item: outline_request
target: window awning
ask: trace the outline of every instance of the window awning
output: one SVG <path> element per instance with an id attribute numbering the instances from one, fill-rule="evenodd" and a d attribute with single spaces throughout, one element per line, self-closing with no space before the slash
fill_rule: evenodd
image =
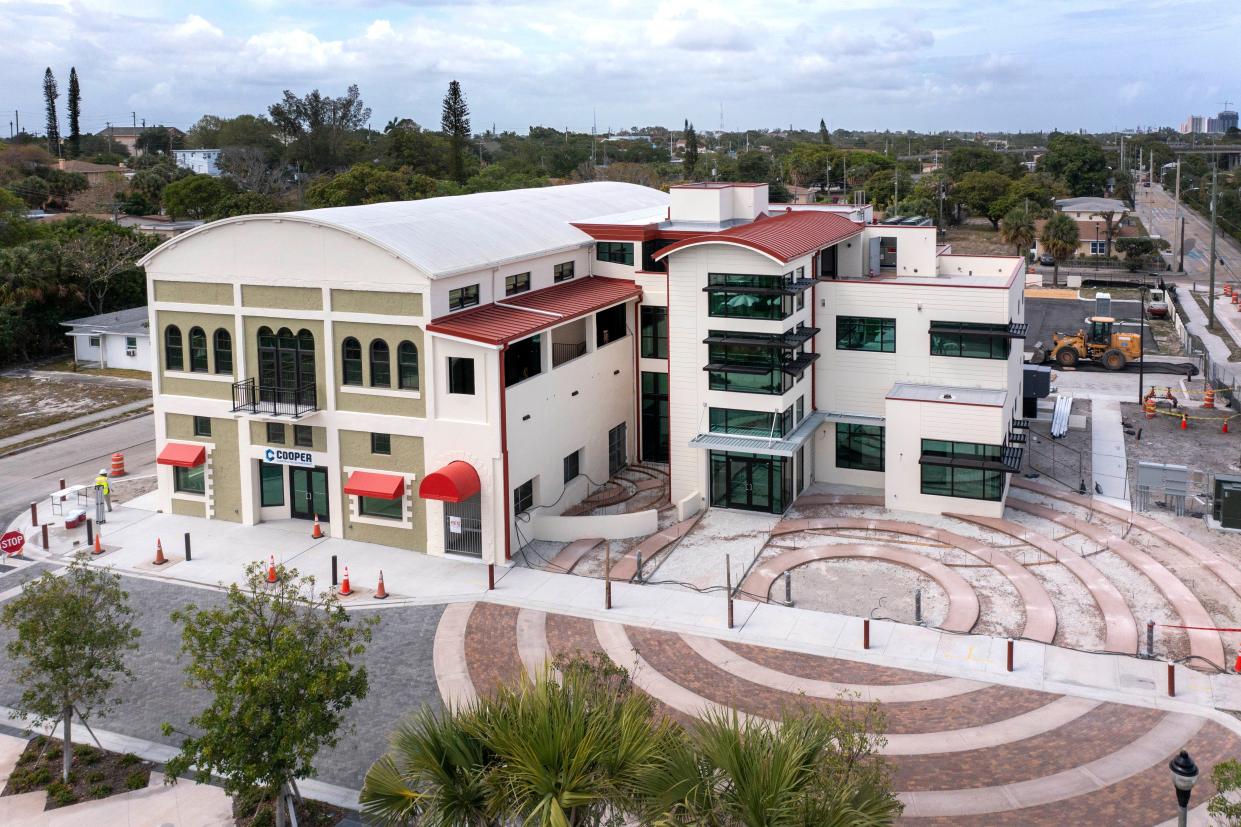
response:
<path id="1" fill-rule="evenodd" d="M 354 471 L 350 475 L 344 489 L 346 494 L 380 499 L 393 500 L 403 496 L 405 480 L 403 476 L 363 471 Z"/>
<path id="2" fill-rule="evenodd" d="M 178 467 L 194 467 L 204 464 L 206 455 L 205 446 L 199 444 L 171 443 L 166 444 L 157 457 L 157 463 Z"/>
<path id="3" fill-rule="evenodd" d="M 418 493 L 421 498 L 453 503 L 464 502 L 480 492 L 481 484 L 478 474 L 472 465 L 463 461 L 454 461 L 426 476 L 421 482 Z"/>

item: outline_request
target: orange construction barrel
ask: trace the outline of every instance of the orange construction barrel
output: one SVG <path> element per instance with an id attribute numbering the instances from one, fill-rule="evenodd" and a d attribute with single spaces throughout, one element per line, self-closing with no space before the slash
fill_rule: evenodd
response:
<path id="1" fill-rule="evenodd" d="M 111 467 L 110 476 L 114 478 L 124 476 L 126 472 L 124 465 L 124 458 L 122 453 L 113 453 L 111 460 Z"/>

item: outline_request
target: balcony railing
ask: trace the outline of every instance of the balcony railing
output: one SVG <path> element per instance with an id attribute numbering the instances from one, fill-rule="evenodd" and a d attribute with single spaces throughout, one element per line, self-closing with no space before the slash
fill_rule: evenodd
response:
<path id="1" fill-rule="evenodd" d="M 317 409 L 316 384 L 311 382 L 293 388 L 275 387 L 258 385 L 253 377 L 234 383 L 232 387 L 233 411 L 276 416 L 287 416 L 298 418 Z"/>
<path id="2" fill-rule="evenodd" d="M 585 341 L 579 342 L 553 342 L 552 358 L 553 368 L 584 355 L 587 349 L 587 345 Z"/>

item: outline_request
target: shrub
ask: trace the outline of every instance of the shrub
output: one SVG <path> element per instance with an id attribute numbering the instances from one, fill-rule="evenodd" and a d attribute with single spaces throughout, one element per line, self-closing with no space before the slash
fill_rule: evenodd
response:
<path id="1" fill-rule="evenodd" d="M 103 781 L 105 777 L 105 773 L 98 770 L 89 772 L 85 777 L 85 780 L 89 783 L 97 783 Z"/>
<path id="2" fill-rule="evenodd" d="M 50 761 L 58 761 L 62 756 L 63 752 L 60 744 L 53 744 L 47 748 L 44 754 L 45 758 Z"/>
<path id="3" fill-rule="evenodd" d="M 17 766 L 23 766 L 35 760 L 37 756 L 37 754 L 28 750 L 20 755 L 17 761 Z"/>
<path id="4" fill-rule="evenodd" d="M 144 771 L 137 771 L 131 773 L 126 777 L 125 784 L 127 790 L 138 790 L 147 787 L 149 782 L 149 773 Z"/>
<path id="5" fill-rule="evenodd" d="M 127 767 L 135 765 L 141 761 L 139 757 L 132 753 L 125 753 L 120 757 L 119 762 L 122 767 Z"/>
<path id="6" fill-rule="evenodd" d="M 42 766 L 34 769 L 29 776 L 33 785 L 38 786 L 42 786 L 48 784 L 52 779 L 51 771 L 47 766 Z"/>
<path id="7" fill-rule="evenodd" d="M 96 784 L 90 788 L 89 794 L 93 798 L 104 798 L 110 796 L 112 793 L 112 787 L 106 784 Z"/>
<path id="8" fill-rule="evenodd" d="M 98 760 L 99 756 L 99 752 L 96 748 L 83 744 L 73 746 L 73 754 L 75 758 L 80 759 L 89 763 L 95 763 L 90 759 Z"/>
<path id="9" fill-rule="evenodd" d="M 60 805 L 68 805 L 74 803 L 77 799 L 76 795 L 71 787 L 60 782 L 55 782 L 47 786 L 48 795 L 51 800 Z"/>

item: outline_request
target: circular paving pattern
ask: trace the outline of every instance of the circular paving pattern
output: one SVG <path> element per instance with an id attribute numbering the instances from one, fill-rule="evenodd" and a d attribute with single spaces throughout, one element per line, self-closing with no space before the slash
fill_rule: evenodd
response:
<path id="1" fill-rule="evenodd" d="M 958 679 L 946 679 L 888 667 L 490 604 L 451 605 L 443 614 L 435 642 L 434 664 L 445 703 L 465 703 L 498 682 L 517 681 L 561 655 L 600 653 L 629 670 L 637 687 L 651 696 L 663 713 L 684 723 L 710 709 L 729 709 L 751 718 L 776 718 L 785 710 L 805 705 L 831 707 L 855 697 L 879 703 L 887 721 L 888 742 L 883 751 L 890 759 L 907 821 L 923 824 L 968 825 L 1161 824 L 1168 810 L 1166 761 L 1183 746 L 1205 770 L 1193 797 L 1203 803 L 1213 794 L 1206 769 L 1241 751 L 1241 738 L 1215 723 L 1196 716 Z"/>

